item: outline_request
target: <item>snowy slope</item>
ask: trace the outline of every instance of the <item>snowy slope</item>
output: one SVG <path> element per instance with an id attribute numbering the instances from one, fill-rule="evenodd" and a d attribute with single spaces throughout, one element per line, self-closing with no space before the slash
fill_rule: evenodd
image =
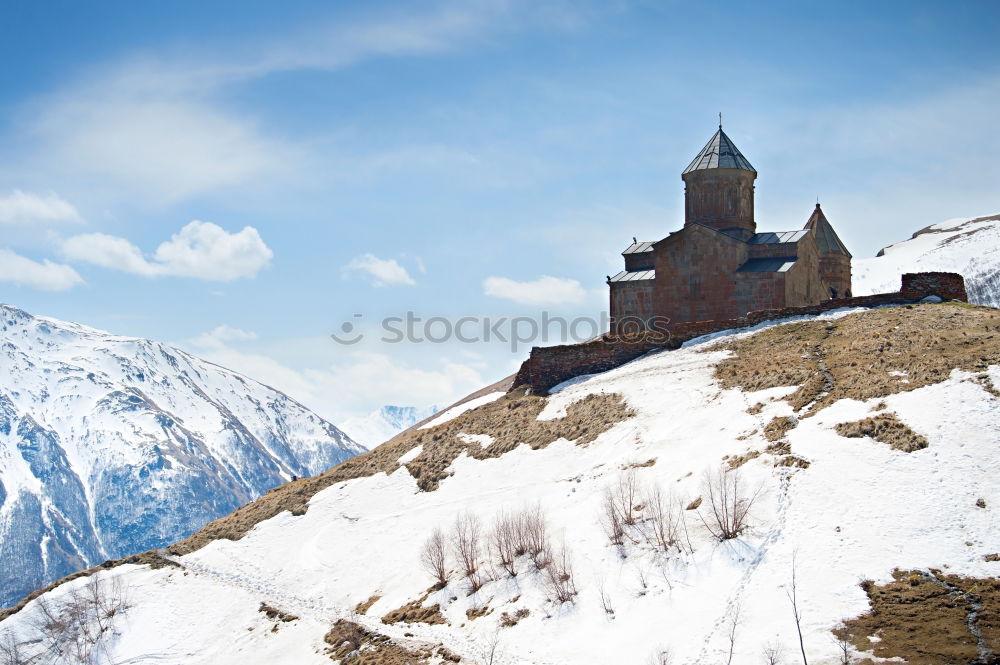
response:
<path id="1" fill-rule="evenodd" d="M 899 289 L 899 275 L 905 272 L 936 271 L 956 272 L 964 275 L 970 302 L 996 307 L 1000 307 L 1000 214 L 986 217 L 953 219 L 926 228 L 915 233 L 910 239 L 884 248 L 877 257 L 853 260 L 853 282 L 855 295 L 891 292 Z"/>
<path id="2" fill-rule="evenodd" d="M 131 602 L 126 626 L 108 642 L 117 663 L 330 664 L 322 638 L 336 619 L 346 618 L 410 645 L 443 643 L 466 663 L 485 663 L 484 651 L 499 634 L 500 664 L 591 665 L 648 663 L 659 646 L 671 649 L 674 663 L 712 665 L 727 662 L 729 618 L 737 605 L 742 609 L 732 663 L 760 663 L 762 647 L 777 639 L 790 663 L 798 660 L 798 641 L 786 594 L 795 555 L 804 640 L 811 664 L 837 663 L 830 628 L 869 609 L 858 580 L 887 581 L 893 568 L 945 566 L 954 574 L 996 576 L 998 564 L 984 562 L 983 554 L 999 548 L 1000 512 L 975 507 L 979 497 L 990 507 L 999 504 L 1000 403 L 960 370 L 935 385 L 864 402 L 842 399 L 801 423 L 788 434 L 794 452 L 811 462 L 808 468 L 776 467 L 760 458 L 740 467 L 746 482 L 763 490 L 753 512 L 755 528 L 743 537 L 719 543 L 710 538 L 690 510 L 686 516 L 693 553 L 663 558 L 641 544 L 627 546 L 627 557 L 609 543 L 598 521 L 603 490 L 621 479 L 622 467 L 656 458 L 635 471 L 642 485 L 657 484 L 684 501 L 702 495 L 701 476 L 724 457 L 768 444 L 760 432 L 773 417 L 791 414 L 785 387 L 752 393 L 720 387 L 712 372 L 728 351 L 707 351 L 704 338 L 675 351 L 652 354 L 614 370 L 570 382 L 554 392 L 539 419 L 559 418 L 570 405 L 591 394 L 620 393 L 636 413 L 583 447 L 561 439 L 538 451 L 522 446 L 494 459 L 458 458 L 437 491 L 421 492 L 406 469 L 338 483 L 314 496 L 305 515 L 281 514 L 258 525 L 240 541 L 219 540 L 178 560 L 184 569 L 125 566 L 100 575 L 126 584 Z M 432 581 L 419 565 L 420 547 L 435 527 L 447 528 L 466 510 L 488 522 L 500 511 L 540 505 L 555 536 L 571 549 L 579 594 L 571 604 L 548 601 L 538 577 L 523 564 L 519 577 L 494 580 L 471 596 L 457 579 L 428 597 L 425 604 L 440 603 L 448 624 L 382 624 L 380 616 L 422 596 Z M 833 426 L 869 416 L 873 408 L 887 408 L 929 441 L 928 448 L 905 454 L 868 439 L 841 438 Z M 33 604 L 0 625 L 15 636 L 30 637 Z M 299 618 L 279 625 L 257 611 L 262 600 Z M 500 616 L 519 608 L 529 613 L 515 625 L 498 631 Z M 78 580 L 49 594 L 56 601 L 84 582 Z M 380 598 L 362 616 L 354 608 L 374 595 Z M 756 334 L 752 331 L 713 335 L 713 341 Z M 473 619 L 465 611 L 487 606 L 492 613 Z M 1000 385 L 1000 366 L 988 370 L 994 385 Z M 840 310 L 817 318 L 821 320 L 853 315 Z M 760 412 L 747 408 L 764 401 Z"/>
<path id="3" fill-rule="evenodd" d="M 117 336 L 75 324 L 32 315 L 12 307 L 0 304 L 0 607 L 14 603 L 31 590 L 80 568 L 167 544 L 245 503 L 292 476 L 312 475 L 364 450 L 337 429 L 281 393 L 238 374 L 153 341 Z"/>
<path id="4" fill-rule="evenodd" d="M 354 440 L 368 448 L 372 448 L 386 441 L 401 432 L 424 420 L 437 412 L 437 407 L 433 406 L 425 408 L 386 405 L 361 418 L 353 418 L 338 424 L 338 428 Z"/>

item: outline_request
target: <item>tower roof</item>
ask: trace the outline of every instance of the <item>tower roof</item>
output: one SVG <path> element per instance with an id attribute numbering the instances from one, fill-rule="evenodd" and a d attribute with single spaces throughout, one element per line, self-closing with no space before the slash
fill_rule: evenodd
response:
<path id="1" fill-rule="evenodd" d="M 818 202 L 805 227 L 807 229 L 812 229 L 815 236 L 819 251 L 824 254 L 837 253 L 851 257 L 850 253 L 842 242 L 825 216 L 821 208 Z"/>
<path id="2" fill-rule="evenodd" d="M 722 168 L 727 169 L 738 169 L 750 171 L 756 173 L 755 169 L 736 147 L 730 138 L 725 134 L 720 126 L 718 130 L 685 170 L 683 174 L 699 170 Z"/>

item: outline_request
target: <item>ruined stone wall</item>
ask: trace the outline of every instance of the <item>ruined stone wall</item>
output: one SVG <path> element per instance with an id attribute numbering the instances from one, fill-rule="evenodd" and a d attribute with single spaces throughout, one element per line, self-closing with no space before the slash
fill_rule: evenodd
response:
<path id="1" fill-rule="evenodd" d="M 902 285 L 901 292 L 904 297 L 920 298 L 930 295 L 936 295 L 946 300 L 956 300 L 967 301 L 967 295 L 964 280 L 961 274 L 942 272 L 924 272 L 920 273 L 907 273 L 902 276 Z"/>
<path id="2" fill-rule="evenodd" d="M 533 347 L 529 358 L 523 363 L 512 384 L 512 389 L 527 385 L 534 394 L 543 394 L 560 383 L 581 375 L 607 371 L 657 349 L 676 349 L 684 342 L 712 332 L 749 327 L 765 321 L 800 315 L 813 315 L 844 307 L 870 307 L 895 304 L 911 304 L 933 294 L 947 300 L 967 301 L 962 275 L 951 273 L 915 273 L 902 275 L 903 288 L 900 292 L 827 300 L 817 305 L 756 311 L 737 318 L 670 324 L 668 335 L 653 336 L 607 334 L 600 338 L 585 343 L 547 347 Z"/>

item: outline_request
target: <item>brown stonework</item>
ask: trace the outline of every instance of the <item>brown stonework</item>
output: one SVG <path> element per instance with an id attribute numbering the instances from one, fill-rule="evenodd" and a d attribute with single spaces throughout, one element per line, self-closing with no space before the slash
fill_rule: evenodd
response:
<path id="1" fill-rule="evenodd" d="M 849 307 L 870 307 L 913 304 L 928 296 L 935 295 L 947 300 L 966 301 L 963 277 L 959 274 L 935 272 L 903 275 L 903 291 L 897 292 L 826 300 L 818 304 L 750 312 L 745 316 L 726 319 L 669 324 L 668 335 L 643 334 L 631 335 L 608 334 L 586 343 L 545 347 L 533 347 L 529 357 L 521 366 L 511 385 L 511 389 L 528 385 L 532 394 L 544 394 L 560 383 L 582 375 L 607 371 L 616 368 L 651 351 L 659 349 L 677 349 L 684 342 L 709 333 L 725 330 L 745 328 L 767 321 L 801 315 L 817 315 L 833 309 Z"/>

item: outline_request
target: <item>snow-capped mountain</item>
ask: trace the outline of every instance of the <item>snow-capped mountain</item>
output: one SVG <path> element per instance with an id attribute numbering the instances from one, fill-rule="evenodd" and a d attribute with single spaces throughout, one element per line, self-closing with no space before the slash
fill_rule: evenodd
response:
<path id="1" fill-rule="evenodd" d="M 338 424 L 338 428 L 349 436 L 355 441 L 372 448 L 388 440 L 397 434 L 428 418 L 437 412 L 437 406 L 422 408 L 410 406 L 400 406 L 386 405 L 361 418 L 353 418 Z"/>
<path id="2" fill-rule="evenodd" d="M 882 249 L 876 257 L 853 260 L 853 286 L 856 295 L 890 292 L 899 289 L 899 275 L 904 272 L 936 271 L 957 272 L 964 276 L 970 302 L 996 307 L 1000 307 L 1000 215 L 982 217 L 953 219 L 919 230 L 909 239 Z"/>
<path id="3" fill-rule="evenodd" d="M 6 606 L 48 582 L 86 566 L 171 543 L 295 476 L 310 476 L 364 450 L 332 425 L 280 392 L 174 348 L 149 340 L 118 336 L 73 323 L 37 316 L 0 304 L 0 605 Z"/>
<path id="4" fill-rule="evenodd" d="M 547 396 L 491 393 L 466 410 L 456 409 L 316 477 L 289 483 L 168 549 L 171 566 L 124 565 L 61 585 L 44 596 L 50 613 L 84 616 L 91 596 L 104 599 L 94 607 L 124 607 L 121 620 L 104 620 L 100 647 L 116 662 L 185 664 L 368 663 L 535 665 L 605 665 L 612 663 L 750 664 L 804 660 L 817 665 L 850 662 L 988 663 L 1000 649 L 995 619 L 1000 602 L 1000 460 L 995 453 L 1000 434 L 1000 311 L 945 303 L 805 316 L 712 335 L 558 386 Z M 37 599 L 0 623 L 0 635 L 30 651 L 65 638 L 44 634 Z M 720 533 L 720 518 L 734 533 Z"/>

